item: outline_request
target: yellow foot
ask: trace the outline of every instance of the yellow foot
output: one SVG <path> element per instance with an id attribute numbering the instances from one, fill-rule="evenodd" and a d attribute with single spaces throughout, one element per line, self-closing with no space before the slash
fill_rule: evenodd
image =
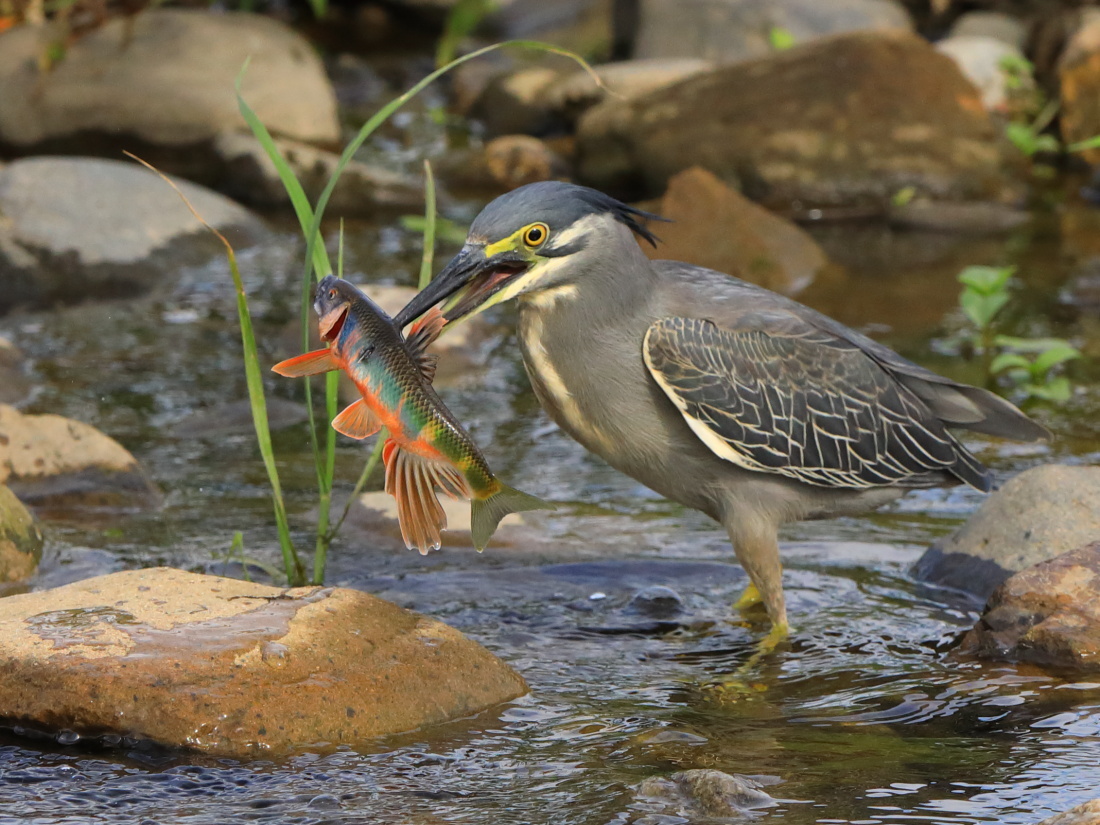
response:
<path id="1" fill-rule="evenodd" d="M 737 702 L 767 690 L 767 685 L 758 679 L 754 680 L 750 678 L 761 661 L 776 650 L 789 636 L 789 628 L 787 623 L 772 626 L 768 633 L 756 646 L 755 650 L 734 672 L 716 677 L 702 686 L 703 693 L 712 701 L 723 703 Z"/>
<path id="2" fill-rule="evenodd" d="M 756 586 L 750 582 L 739 598 L 733 603 L 733 610 L 743 613 L 762 603 L 762 597 Z"/>

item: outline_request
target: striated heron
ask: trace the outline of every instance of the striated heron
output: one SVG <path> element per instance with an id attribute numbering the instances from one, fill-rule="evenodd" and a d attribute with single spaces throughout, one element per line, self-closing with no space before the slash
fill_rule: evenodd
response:
<path id="1" fill-rule="evenodd" d="M 1027 442 L 1048 436 L 1046 431 L 1008 402 L 987 391 L 940 377 L 847 327 L 799 303 L 726 274 L 681 262 L 647 259 L 636 238 L 656 244 L 643 220 L 655 218 L 592 189 L 558 181 L 526 185 L 494 200 L 475 218 L 462 251 L 396 316 L 404 326 L 435 304 L 460 292 L 445 314 L 449 322 L 513 298 L 519 303 L 519 337 L 524 363 L 537 397 L 554 421 L 587 449 L 665 497 L 701 511 L 722 524 L 752 584 L 739 606 L 762 600 L 776 641 L 788 632 L 777 533 L 783 523 L 857 513 L 887 503 L 911 489 L 963 483 L 986 492 L 992 475 L 950 432 L 953 427 Z"/>

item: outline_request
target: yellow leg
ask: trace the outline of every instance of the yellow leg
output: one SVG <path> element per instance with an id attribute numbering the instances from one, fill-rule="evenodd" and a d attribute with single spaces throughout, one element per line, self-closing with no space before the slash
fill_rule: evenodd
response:
<path id="1" fill-rule="evenodd" d="M 719 704 L 725 704 L 742 700 L 752 695 L 766 691 L 767 685 L 761 682 L 750 681 L 750 677 L 763 660 L 783 644 L 789 636 L 789 628 L 787 623 L 773 625 L 769 631 L 757 644 L 752 654 L 733 672 L 716 677 L 703 685 L 703 691 L 709 701 Z"/>
<path id="2" fill-rule="evenodd" d="M 761 594 L 755 584 L 750 581 L 749 585 L 745 589 L 740 596 L 734 603 L 732 607 L 737 612 L 744 613 L 761 604 L 763 601 Z"/>

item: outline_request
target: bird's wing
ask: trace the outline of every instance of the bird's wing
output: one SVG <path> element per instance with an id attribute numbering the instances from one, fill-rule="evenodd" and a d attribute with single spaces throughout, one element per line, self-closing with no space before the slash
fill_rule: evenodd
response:
<path id="1" fill-rule="evenodd" d="M 749 470 L 780 474 L 814 485 L 851 488 L 929 483 L 930 475 L 947 471 L 979 489 L 989 489 L 988 471 L 961 446 L 922 400 L 856 345 L 784 312 L 749 313 L 721 326 L 709 320 L 680 317 L 663 318 L 650 325 L 644 341 L 644 358 L 653 378 L 681 412 L 691 429 L 717 455 Z"/>

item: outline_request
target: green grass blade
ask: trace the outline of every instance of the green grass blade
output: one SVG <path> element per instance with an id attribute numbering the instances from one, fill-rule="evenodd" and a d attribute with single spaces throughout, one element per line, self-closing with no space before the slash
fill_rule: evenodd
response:
<path id="1" fill-rule="evenodd" d="M 305 584 L 304 570 L 291 539 L 283 494 L 274 455 L 258 353 L 246 294 L 234 250 L 223 234 L 204 220 L 187 198 L 169 178 L 141 159 L 127 152 L 130 157 L 157 174 L 174 189 L 197 220 L 216 236 L 224 246 L 236 293 L 238 316 L 242 340 L 242 347 L 248 393 L 257 441 L 268 478 L 284 564 L 284 569 L 289 585 Z"/>
<path id="2" fill-rule="evenodd" d="M 436 226 L 436 194 L 434 178 L 430 163 L 426 158 L 424 162 L 425 180 L 425 219 L 423 237 L 423 251 L 418 283 L 418 289 L 423 290 L 431 280 L 434 257 Z"/>

